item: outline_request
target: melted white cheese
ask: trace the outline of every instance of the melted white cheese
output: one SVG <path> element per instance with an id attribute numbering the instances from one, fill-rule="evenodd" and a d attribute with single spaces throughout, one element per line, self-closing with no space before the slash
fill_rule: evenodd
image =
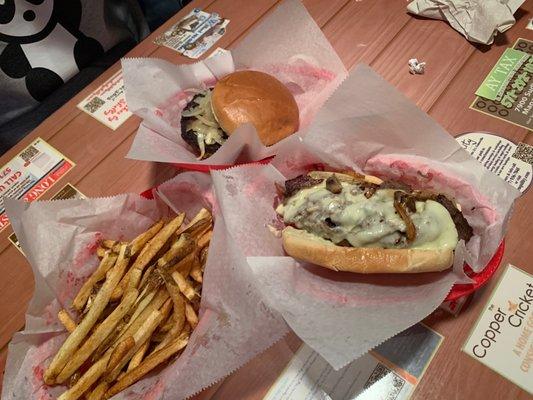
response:
<path id="1" fill-rule="evenodd" d="M 325 189 L 325 181 L 311 188 L 301 190 L 286 200 L 285 205 L 280 205 L 277 210 L 283 217 L 285 222 L 329 240 L 336 244 L 346 240 L 354 247 L 406 248 L 429 249 L 454 249 L 458 241 L 458 233 L 449 212 L 440 204 L 434 201 L 416 202 L 416 212 L 409 214 L 416 228 L 416 239 L 411 243 L 407 243 L 404 233 L 406 229 L 405 224 L 394 208 L 393 198 L 395 190 L 389 189 L 377 190 L 373 196 L 366 198 L 362 190 L 355 184 L 342 182 L 343 189 L 340 194 L 334 194 Z"/>
<path id="2" fill-rule="evenodd" d="M 217 143 L 221 145 L 223 144 L 225 140 L 223 131 L 220 127 L 213 113 L 211 103 L 211 93 L 209 89 L 203 93 L 204 97 L 200 97 L 195 100 L 199 105 L 191 110 L 183 111 L 182 115 L 185 117 L 193 117 L 194 119 L 187 122 L 186 129 L 188 130 L 192 129 L 195 133 L 197 137 L 197 141 L 201 152 L 199 159 L 203 158 L 205 154 L 205 145 L 211 145 Z"/>

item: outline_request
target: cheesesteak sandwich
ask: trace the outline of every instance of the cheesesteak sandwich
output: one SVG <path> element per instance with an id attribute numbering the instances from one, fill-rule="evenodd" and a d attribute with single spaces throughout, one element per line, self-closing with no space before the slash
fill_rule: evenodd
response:
<path id="1" fill-rule="evenodd" d="M 262 72 L 254 71 L 239 71 L 228 75 L 217 82 L 213 88 L 196 93 L 183 111 L 181 123 L 182 137 L 195 151 L 199 155 L 199 159 L 207 158 L 217 151 L 229 136 L 241 125 L 245 123 L 252 123 L 256 129 L 262 143 L 267 146 L 274 144 L 295 132 L 298 128 L 299 122 L 299 112 L 295 99 L 285 85 L 272 76 Z"/>
<path id="2" fill-rule="evenodd" d="M 337 173 L 321 171 L 314 171 L 286 181 L 284 188 L 278 188 L 283 200 L 276 210 L 286 225 L 282 232 L 283 247 L 290 256 L 337 271 L 347 271 L 361 273 L 408 273 L 446 270 L 452 265 L 454 250 L 461 239 L 468 242 L 474 232 L 457 205 L 444 194 L 420 190 L 414 190 L 408 185 L 393 181 L 383 181 L 376 177 L 351 173 Z"/>

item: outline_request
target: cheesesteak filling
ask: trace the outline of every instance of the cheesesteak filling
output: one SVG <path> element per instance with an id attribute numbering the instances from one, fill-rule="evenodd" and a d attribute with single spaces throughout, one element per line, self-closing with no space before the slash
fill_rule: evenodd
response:
<path id="1" fill-rule="evenodd" d="M 276 210 L 283 218 L 285 223 L 308 232 L 339 245 L 357 247 L 432 249 L 455 249 L 459 239 L 469 240 L 472 235 L 472 229 L 462 214 L 445 195 L 413 191 L 408 186 L 389 181 L 379 185 L 360 180 L 339 180 L 335 174 L 326 179 L 316 179 L 306 174 L 285 182 L 284 202 Z"/>
<path id="2" fill-rule="evenodd" d="M 181 128 L 182 131 L 181 136 L 199 155 L 198 159 L 203 159 L 213 155 L 228 137 L 220 127 L 214 115 L 211 105 L 211 89 L 207 89 L 196 94 L 188 104 L 182 113 Z"/>

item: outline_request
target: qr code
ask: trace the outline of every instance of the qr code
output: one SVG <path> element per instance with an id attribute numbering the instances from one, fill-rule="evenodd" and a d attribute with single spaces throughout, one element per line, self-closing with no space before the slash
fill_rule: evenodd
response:
<path id="1" fill-rule="evenodd" d="M 30 144 L 20 155 L 20 156 L 24 161 L 25 162 L 30 162 L 32 158 L 39 154 L 40 152 L 38 149 L 31 145 Z"/>
<path id="2" fill-rule="evenodd" d="M 380 363 L 378 363 L 372 372 L 370 376 L 364 386 L 365 390 L 369 388 L 377 382 L 384 378 L 390 374 L 392 378 L 391 386 L 388 388 L 389 392 L 382 394 L 387 396 L 381 399 L 388 400 L 396 400 L 405 384 L 404 380 L 390 369 L 384 365 Z"/>
<path id="3" fill-rule="evenodd" d="M 94 97 L 94 98 L 84 105 L 84 108 L 87 112 L 91 113 L 95 113 L 105 102 L 105 101 L 98 97 Z"/>
<path id="4" fill-rule="evenodd" d="M 531 146 L 525 143 L 520 142 L 518 145 L 516 150 L 512 156 L 513 157 L 520 160 L 530 164 L 533 165 L 533 146 Z"/>

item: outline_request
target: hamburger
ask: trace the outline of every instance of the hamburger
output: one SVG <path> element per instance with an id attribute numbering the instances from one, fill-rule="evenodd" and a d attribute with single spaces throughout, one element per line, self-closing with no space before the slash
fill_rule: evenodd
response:
<path id="1" fill-rule="evenodd" d="M 281 232 L 283 247 L 287 254 L 295 258 L 334 270 L 362 273 L 407 273 L 441 271 L 450 267 L 453 263 L 454 251 L 459 240 L 469 241 L 473 234 L 472 228 L 463 215 L 458 205 L 444 194 L 423 190 L 414 190 L 408 185 L 393 181 L 383 181 L 377 177 L 352 173 L 340 173 L 320 171 L 313 171 L 286 181 L 284 187 L 278 187 L 282 201 L 276 209 L 286 226 Z"/>
<path id="2" fill-rule="evenodd" d="M 200 159 L 204 159 L 214 154 L 231 134 L 241 125 L 245 123 L 252 123 L 255 128 L 262 143 L 266 146 L 273 145 L 296 131 L 299 124 L 299 112 L 295 99 L 285 85 L 270 75 L 262 72 L 254 71 L 239 71 L 230 74 L 218 81 L 214 87 L 196 93 L 189 102 L 182 113 L 181 128 L 181 136 L 193 149 Z"/>

